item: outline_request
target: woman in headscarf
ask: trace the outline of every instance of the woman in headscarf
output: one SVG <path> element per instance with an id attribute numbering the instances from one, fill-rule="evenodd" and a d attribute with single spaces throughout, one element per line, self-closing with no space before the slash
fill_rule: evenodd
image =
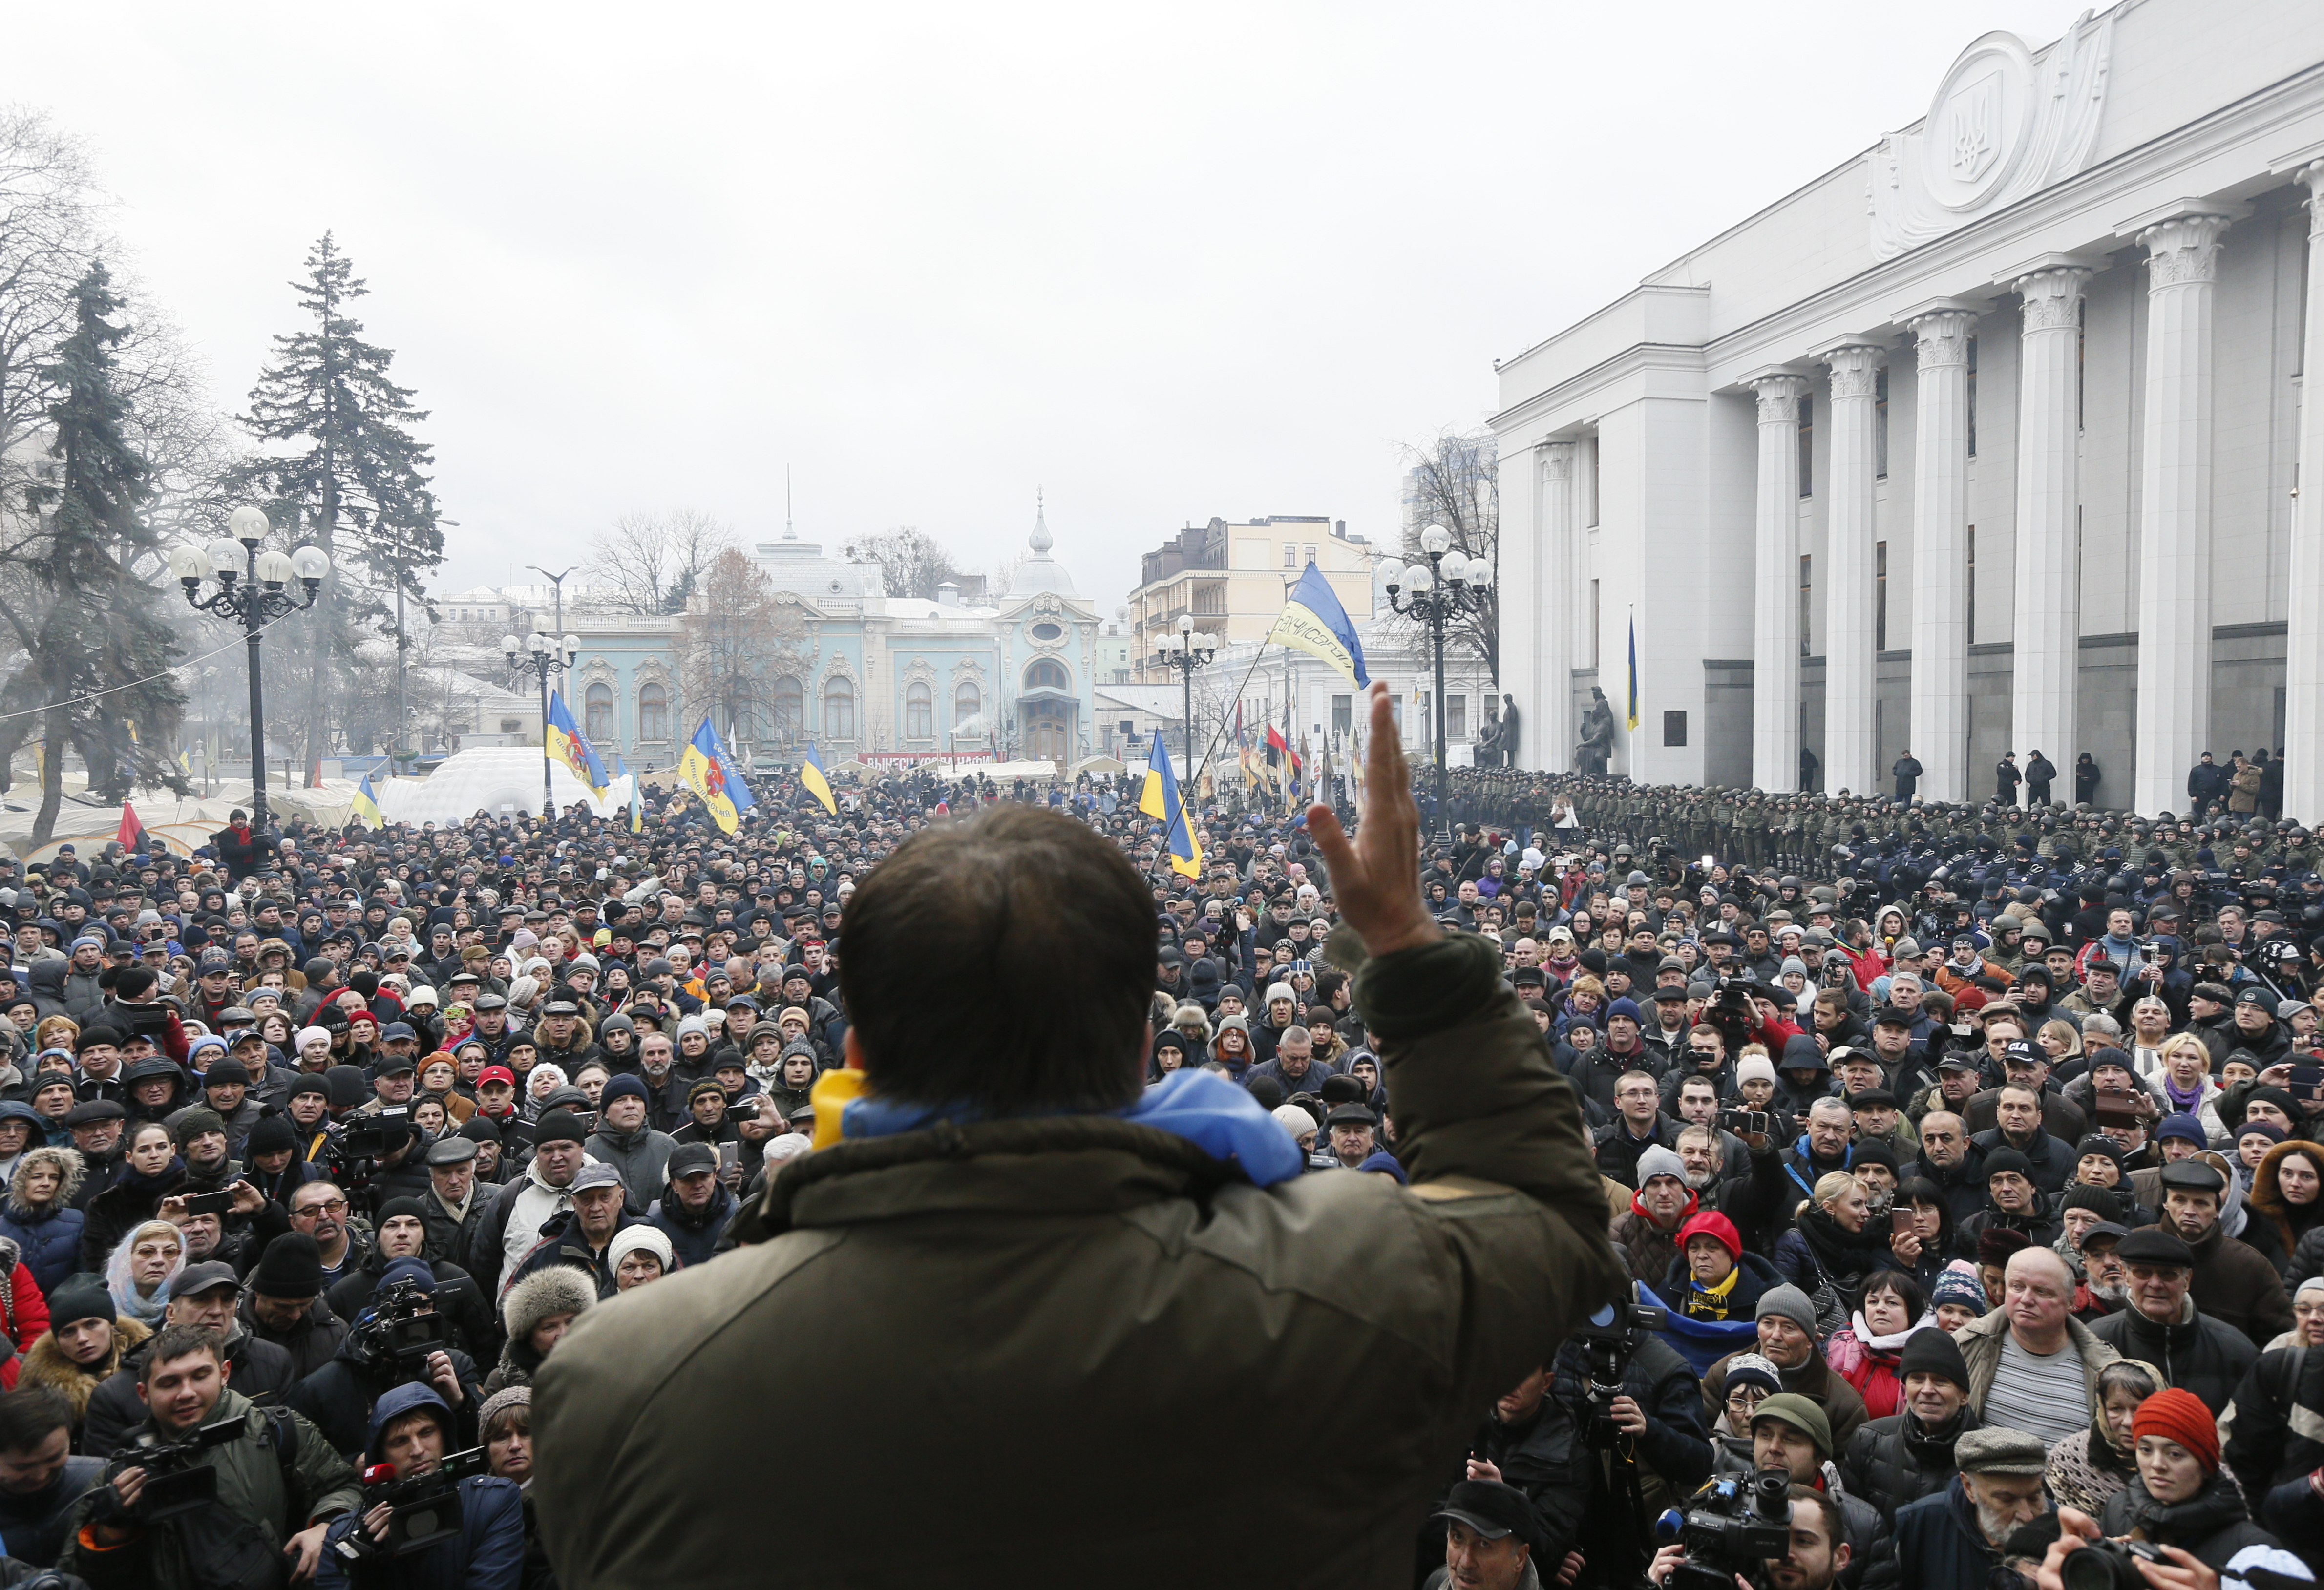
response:
<path id="1" fill-rule="evenodd" d="M 2053 1503 L 2098 1517 L 2107 1500 L 2127 1484 L 2134 1466 L 2133 1420 L 2139 1406 L 2160 1388 L 2161 1377 L 2149 1365 L 2136 1359 L 2121 1359 L 2104 1367 L 2098 1382 L 2102 1411 L 2087 1427 L 2061 1439 L 2052 1448 L 2047 1478 Z"/>
<path id="2" fill-rule="evenodd" d="M 160 1328 L 174 1282 L 185 1266 L 186 1250 L 184 1236 L 177 1227 L 164 1220 L 150 1219 L 136 1226 L 115 1246 L 104 1264 L 105 1282 L 119 1314 L 152 1328 Z"/>

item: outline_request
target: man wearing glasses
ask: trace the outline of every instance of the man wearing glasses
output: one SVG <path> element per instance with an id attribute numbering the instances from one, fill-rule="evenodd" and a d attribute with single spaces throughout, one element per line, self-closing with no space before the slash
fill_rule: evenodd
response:
<path id="1" fill-rule="evenodd" d="M 350 1204 L 342 1190 L 329 1181 L 310 1181 L 299 1186 L 290 1198 L 290 1218 L 292 1229 L 312 1237 L 319 1253 L 323 1278 L 327 1284 L 361 1265 L 364 1255 L 346 1224 Z"/>

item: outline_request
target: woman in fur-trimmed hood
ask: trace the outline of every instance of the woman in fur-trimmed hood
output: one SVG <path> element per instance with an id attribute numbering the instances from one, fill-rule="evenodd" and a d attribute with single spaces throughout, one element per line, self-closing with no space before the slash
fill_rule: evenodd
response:
<path id="1" fill-rule="evenodd" d="M 85 1162 L 76 1150 L 38 1145 L 18 1156 L 9 1180 L 5 1205 L 0 1207 L 0 1236 L 17 1243 L 24 1264 L 44 1294 L 52 1292 L 78 1270 L 86 1215 L 73 1203 L 86 1176 Z"/>
<path id="2" fill-rule="evenodd" d="M 64 1397 L 71 1411 L 74 1450 L 78 1451 L 82 1427 L 88 1403 L 97 1387 L 120 1366 L 121 1359 L 152 1334 L 145 1326 L 116 1314 L 104 1283 L 89 1276 L 60 1287 L 49 1300 L 51 1326 L 23 1352 L 18 1386 L 51 1389 Z M 61 1330 L 96 1356 L 86 1362 L 78 1361 L 58 1338 Z M 92 1333 L 83 1322 L 95 1321 L 100 1328 Z"/>
<path id="3" fill-rule="evenodd" d="M 545 1358 L 574 1319 L 595 1306 L 598 1300 L 594 1278 L 571 1265 L 552 1264 L 518 1281 L 503 1297 L 502 1310 L 507 1338 L 496 1367 L 483 1383 L 483 1393 L 488 1397 L 506 1387 L 530 1385 Z"/>

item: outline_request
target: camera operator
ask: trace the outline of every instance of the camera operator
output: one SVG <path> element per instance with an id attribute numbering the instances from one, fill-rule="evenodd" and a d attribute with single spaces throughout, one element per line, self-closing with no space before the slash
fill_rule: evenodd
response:
<path id="1" fill-rule="evenodd" d="M 452 1482 L 460 1502 L 458 1533 L 416 1549 L 393 1550 L 395 1503 L 366 1499 L 362 1510 L 341 1517 L 330 1526 L 317 1583 L 326 1590 L 343 1585 L 410 1587 L 459 1585 L 465 1590 L 516 1590 L 521 1580 L 526 1549 L 521 1488 L 512 1480 L 472 1475 Z M 374 1412 L 363 1457 L 364 1471 L 388 1465 L 394 1482 L 410 1482 L 439 1472 L 450 1449 L 455 1420 L 440 1396 L 429 1385 L 415 1383 L 396 1387 L 383 1396 Z"/>
<path id="2" fill-rule="evenodd" d="M 1794 1483 L 1825 1494 L 1841 1510 L 1842 1539 L 1849 1548 L 1854 1567 L 1843 1576 L 1843 1584 L 1852 1586 L 1860 1582 L 1882 1522 L 1878 1510 L 1868 1501 L 1847 1493 L 1835 1464 L 1831 1427 L 1821 1408 L 1798 1392 L 1779 1392 L 1765 1398 L 1753 1411 L 1749 1422 L 1754 1471 L 1783 1470 Z"/>
<path id="3" fill-rule="evenodd" d="M 433 1313 L 438 1287 L 425 1261 L 410 1257 L 392 1263 L 383 1273 L 372 1306 L 352 1322 L 334 1360 L 300 1383 L 284 1397 L 285 1403 L 310 1420 L 337 1449 L 352 1457 L 366 1439 L 370 1412 L 383 1395 L 398 1385 L 418 1382 L 433 1385 L 466 1429 L 481 1400 L 474 1362 L 457 1347 L 434 1346 L 422 1354 L 401 1347 L 397 1337 L 398 1326 L 418 1314 Z"/>
<path id="4" fill-rule="evenodd" d="M 96 1590 L 187 1590 L 219 1584 L 281 1582 L 276 1562 L 288 1558 L 290 1579 L 301 1582 L 314 1574 L 329 1521 L 357 1506 L 361 1497 L 354 1473 L 310 1424 L 285 1410 L 262 1410 L 229 1388 L 220 1339 L 215 1331 L 172 1324 L 155 1336 L 137 1387 L 148 1414 L 131 1448 L 174 1448 L 208 1426 L 228 1426 L 225 1439 L 170 1460 L 168 1469 L 207 1467 L 216 1471 L 216 1498 L 207 1505 L 161 1520 L 141 1513 L 137 1504 L 152 1474 L 165 1467 L 161 1456 L 121 1467 L 109 1481 L 82 1496 L 60 1567 L 82 1576 Z"/>
<path id="5" fill-rule="evenodd" d="M 1772 1590 L 1832 1590 L 1850 1567 L 1851 1552 L 1844 1539 L 1842 1515 L 1829 1497 L 1805 1485 L 1794 1484 L 1791 1490 L 1790 1548 L 1785 1556 L 1765 1560 L 1765 1579 Z M 1669 1545 L 1658 1551 L 1646 1573 L 1651 1584 L 1664 1585 L 1687 1552 L 1683 1545 Z M 1738 1573 L 1735 1577 L 1738 1590 L 1756 1590 L 1750 1581 Z"/>
<path id="6" fill-rule="evenodd" d="M 382 1204 L 373 1247 L 359 1267 L 345 1275 L 327 1291 L 325 1300 L 334 1314 L 344 1319 L 355 1319 L 373 1301 L 388 1267 L 399 1260 L 417 1259 L 428 1264 L 437 1285 L 436 1302 L 451 1329 L 451 1343 L 475 1358 L 493 1356 L 498 1346 L 489 1308 L 466 1270 L 453 1262 L 429 1257 L 424 1206 L 418 1198 L 397 1198 Z"/>
<path id="7" fill-rule="evenodd" d="M 234 1315 L 238 1294 L 236 1279 L 230 1266 L 215 1260 L 189 1264 L 175 1280 L 163 1322 L 219 1332 L 225 1366 L 244 1397 L 259 1404 L 280 1402 L 295 1378 L 291 1356 L 284 1348 L 253 1336 Z M 109 1457 L 121 1448 L 143 1417 L 136 1389 L 152 1346 L 151 1338 L 124 1356 L 117 1370 L 95 1388 L 84 1416 L 82 1451 L 94 1457 Z"/>

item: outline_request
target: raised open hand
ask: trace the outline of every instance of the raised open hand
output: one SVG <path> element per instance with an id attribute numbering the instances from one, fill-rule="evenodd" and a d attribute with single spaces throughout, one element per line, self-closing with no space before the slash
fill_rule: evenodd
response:
<path id="1" fill-rule="evenodd" d="M 1385 684 L 1375 680 L 1366 693 L 1369 734 L 1366 750 L 1365 811 L 1357 836 L 1351 841 L 1331 808 L 1319 803 L 1307 809 L 1308 825 L 1328 869 L 1333 896 L 1342 918 L 1362 937 L 1368 953 L 1378 956 L 1433 941 L 1442 933 L 1423 905 L 1419 883 L 1419 817 L 1410 786 L 1410 777 Z"/>

